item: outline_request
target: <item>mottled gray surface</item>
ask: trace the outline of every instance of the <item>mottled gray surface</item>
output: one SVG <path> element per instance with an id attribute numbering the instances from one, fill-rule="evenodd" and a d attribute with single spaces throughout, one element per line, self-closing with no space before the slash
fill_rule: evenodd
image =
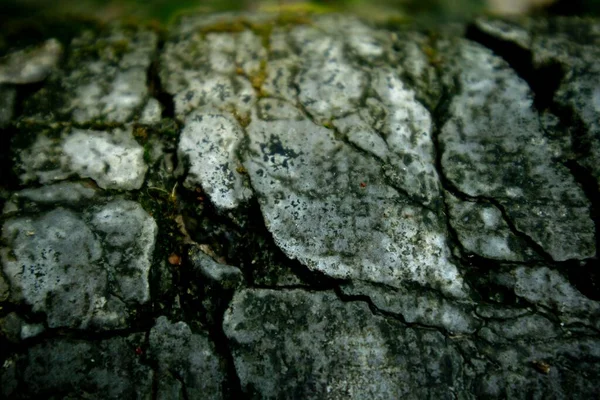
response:
<path id="1" fill-rule="evenodd" d="M 36 180 L 43 184 L 63 180 L 74 175 L 84 178 L 93 178 L 102 189 L 139 189 L 143 184 L 147 168 L 143 157 L 144 150 L 134 139 L 130 128 L 102 131 L 75 129 L 63 132 L 58 138 L 50 137 L 46 133 L 42 133 L 36 137 L 35 141 L 20 152 L 17 166 L 22 171 L 20 178 L 25 184 Z"/>
<path id="2" fill-rule="evenodd" d="M 600 375 L 600 276 L 598 272 L 598 123 L 596 58 L 600 50 L 597 21 L 570 18 L 509 21 L 478 19 L 469 29 L 459 24 L 442 25 L 427 33 L 409 24 L 370 24 L 352 16 L 318 15 L 226 14 L 182 17 L 165 32 L 112 24 L 71 33 L 63 41 L 65 60 L 50 68 L 47 55 L 36 62 L 35 49 L 16 50 L 0 63 L 0 73 L 21 58 L 41 80 L 33 91 L 14 79 L 0 88 L 0 132 L 1 202 L 0 341 L 0 389 L 2 398 L 334 399 L 461 398 L 595 398 Z"/>
<path id="3" fill-rule="evenodd" d="M 32 307 L 32 311 L 46 313 L 48 326 L 52 328 L 63 327 L 106 330 L 126 327 L 130 314 L 130 307 L 146 303 L 150 300 L 149 274 L 157 231 L 157 227 L 153 219 L 135 202 L 123 200 L 116 200 L 87 207 L 81 214 L 60 204 L 55 204 L 52 210 L 33 216 L 25 211 L 29 208 L 35 209 L 36 205 L 30 205 L 22 212 L 5 221 L 2 227 L 2 238 L 5 244 L 1 249 L 3 273 L 10 285 L 10 298 L 13 302 L 26 304 Z M 77 186 L 70 187 L 58 186 L 54 190 L 65 191 L 76 190 Z M 39 197 L 41 193 L 30 190 L 24 196 Z M 42 192 L 48 189 L 37 189 Z"/>
<path id="4" fill-rule="evenodd" d="M 172 323 L 165 317 L 161 316 L 157 320 L 149 335 L 150 355 L 158 365 L 158 375 L 159 381 L 156 393 L 158 398 L 165 399 L 197 398 L 210 399 L 222 399 L 225 382 L 225 373 L 216 353 L 213 344 L 206 335 L 193 333 L 188 325 L 183 322 Z"/>

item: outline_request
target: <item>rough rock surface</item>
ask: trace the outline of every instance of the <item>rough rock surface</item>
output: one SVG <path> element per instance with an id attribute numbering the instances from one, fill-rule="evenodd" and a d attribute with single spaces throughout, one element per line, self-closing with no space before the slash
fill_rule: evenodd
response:
<path id="1" fill-rule="evenodd" d="M 0 396 L 4 398 L 352 399 L 381 398 L 594 398 L 600 378 L 599 167 L 597 56 L 600 52 L 598 21 L 569 18 L 504 21 L 483 18 L 468 26 L 438 26 L 434 35 L 409 24 L 373 24 L 345 15 L 184 15 L 164 32 L 126 25 L 89 26 L 24 49 L 15 49 L 0 62 L 0 206 Z"/>

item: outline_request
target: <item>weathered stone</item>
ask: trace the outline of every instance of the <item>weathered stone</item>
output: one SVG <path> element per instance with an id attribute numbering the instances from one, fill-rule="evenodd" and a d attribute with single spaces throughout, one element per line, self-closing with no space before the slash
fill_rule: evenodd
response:
<path id="1" fill-rule="evenodd" d="M 528 246 L 524 239 L 517 236 L 510 228 L 504 219 L 501 211 L 492 204 L 460 200 L 450 193 L 446 193 L 446 197 L 451 223 L 458 235 L 459 240 L 466 251 L 490 259 L 509 261 L 524 261 L 539 258 Z"/>
<path id="2" fill-rule="evenodd" d="M 43 132 L 39 134 L 31 145 L 20 152 L 18 166 L 21 171 L 20 178 L 25 184 L 36 180 L 44 184 L 66 179 L 74 174 L 84 178 L 93 178 L 101 188 L 129 190 L 139 189 L 143 184 L 147 168 L 143 158 L 144 150 L 134 139 L 130 128 L 107 131 L 96 131 L 77 129 L 67 130 L 58 138 L 51 138 Z"/>
<path id="3" fill-rule="evenodd" d="M 224 329 L 231 342 L 235 365 L 243 390 L 252 397 L 268 399 L 286 397 L 311 398 L 399 398 L 403 396 L 445 396 L 450 390 L 460 393 L 463 389 L 460 354 L 439 332 L 407 328 L 396 321 L 373 315 L 364 302 L 343 303 L 331 292 L 311 292 L 300 290 L 275 291 L 271 290 L 244 290 L 237 293 L 224 317 Z"/>
<path id="4" fill-rule="evenodd" d="M 405 196 L 386 184 L 380 175 L 381 165 L 370 157 L 366 157 L 335 137 L 331 130 L 318 126 L 308 120 L 296 121 L 265 121 L 254 119 L 247 129 L 250 140 L 244 163 L 258 196 L 268 229 L 273 233 L 276 243 L 287 255 L 314 269 L 336 278 L 355 279 L 383 283 L 396 287 L 404 283 L 413 282 L 439 290 L 453 297 L 464 297 L 466 293 L 459 271 L 449 260 L 449 253 L 445 243 L 443 226 L 434 212 L 411 203 Z"/>
<path id="5" fill-rule="evenodd" d="M 475 198 L 492 198 L 502 205 L 517 229 L 530 237 L 557 261 L 588 258 L 595 254 L 594 226 L 589 214 L 589 202 L 565 166 L 548 158 L 547 140 L 541 129 L 539 118 L 533 107 L 531 95 L 528 87 L 505 62 L 482 47 L 466 42 L 459 42 L 459 56 L 455 63 L 461 89 L 453 98 L 449 108 L 449 118 L 441 130 L 440 141 L 443 147 L 442 166 L 447 177 L 462 193 Z"/>
<path id="6" fill-rule="evenodd" d="M 378 309 L 383 311 L 401 316 L 406 323 L 442 328 L 453 334 L 473 333 L 481 326 L 481 321 L 473 315 L 472 304 L 463 304 L 446 299 L 434 293 L 418 290 L 411 290 L 407 288 L 394 289 L 367 284 L 355 280 L 352 284 L 342 284 L 341 289 L 344 294 L 352 296 L 368 295 Z"/>
<path id="7" fill-rule="evenodd" d="M 141 362 L 135 350 L 144 344 L 144 336 L 140 334 L 133 334 L 126 337 L 118 337 L 97 341 L 68 339 L 64 338 L 52 339 L 30 347 L 17 363 L 23 367 L 18 369 L 13 379 L 7 379 L 7 384 L 13 384 L 14 389 L 6 395 L 10 398 L 34 398 L 45 397 L 49 393 L 59 393 L 64 398 L 77 398 L 84 394 L 91 399 L 111 398 L 150 399 L 152 392 L 152 370 Z M 16 392 L 16 386 L 14 380 L 21 381 L 20 392 Z M 1 376 L 6 379 L 2 370 Z"/>
<path id="8" fill-rule="evenodd" d="M 46 313 L 48 327 L 70 327 L 84 329 L 108 329 L 126 326 L 130 308 L 149 301 L 149 273 L 157 230 L 155 222 L 136 202 L 117 200 L 105 204 L 92 206 L 82 215 L 61 206 L 35 216 L 25 215 L 13 217 L 5 222 L 2 229 L 2 236 L 6 246 L 1 249 L 3 271 L 9 282 L 11 301 L 31 305 L 33 311 Z"/>
<path id="9" fill-rule="evenodd" d="M 63 51 L 61 43 L 55 39 L 50 39 L 37 46 L 11 53 L 4 57 L 0 62 L 0 84 L 29 84 L 43 81 L 57 66 Z"/>
<path id="10" fill-rule="evenodd" d="M 160 316 L 149 334 L 150 356 L 158 365 L 158 373 L 157 396 L 162 399 L 200 398 L 207 399 L 222 399 L 225 380 L 225 372 L 216 353 L 214 346 L 206 334 L 193 333 L 187 324 L 183 322 L 171 323 L 166 317 Z"/>
<path id="11" fill-rule="evenodd" d="M 243 276 L 241 271 L 239 268 L 215 262 L 212 258 L 199 249 L 195 248 L 190 251 L 190 258 L 194 268 L 199 269 L 203 276 L 208 279 L 221 285 L 226 288 L 234 288 L 243 281 Z"/>
<path id="12" fill-rule="evenodd" d="M 243 130 L 237 121 L 227 114 L 216 111 L 203 111 L 188 116 L 181 134 L 178 147 L 178 156 L 186 165 L 187 174 L 184 184 L 187 188 L 201 187 L 216 207 L 223 210 L 235 208 L 248 199 L 253 195 L 240 171 L 241 163 L 238 158 L 238 151 L 243 135 Z"/>
<path id="13" fill-rule="evenodd" d="M 80 123 L 103 122 L 124 123 L 132 120 L 141 110 L 148 97 L 148 89 L 146 85 L 147 73 L 152 57 L 157 45 L 157 35 L 150 30 L 113 26 L 100 33 L 86 31 L 72 41 L 69 47 L 68 57 L 62 69 L 49 78 L 49 84 L 26 101 L 25 106 L 25 115 L 29 120 L 43 121 L 62 120 Z"/>

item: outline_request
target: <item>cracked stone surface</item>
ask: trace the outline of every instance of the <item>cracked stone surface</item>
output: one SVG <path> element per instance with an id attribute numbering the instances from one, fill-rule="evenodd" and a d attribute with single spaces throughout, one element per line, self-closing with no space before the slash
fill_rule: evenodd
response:
<path id="1" fill-rule="evenodd" d="M 143 184 L 147 168 L 144 158 L 144 149 L 135 141 L 130 128 L 105 131 L 95 131 L 79 129 L 74 129 L 64 132 L 58 137 L 52 137 L 44 132 L 37 136 L 34 142 L 20 152 L 18 166 L 22 171 L 20 178 L 24 183 L 38 181 L 43 184 L 66 179 L 73 175 L 77 175 L 83 178 L 92 178 L 101 188 L 110 189 L 122 189 L 126 190 L 139 189 Z"/>
<path id="2" fill-rule="evenodd" d="M 157 45 L 157 35 L 150 30 L 115 26 L 99 34 L 88 29 L 70 42 L 68 56 L 61 68 L 50 76 L 48 84 L 25 102 L 25 116 L 32 121 L 50 121 L 55 120 L 70 121 L 82 124 L 94 122 L 117 123 L 129 122 L 139 113 L 149 97 L 149 92 L 146 84 L 148 68 Z"/>
<path id="3" fill-rule="evenodd" d="M 457 44 L 456 72 L 461 89 L 452 99 L 448 112 L 448 119 L 441 130 L 439 139 L 443 150 L 441 163 L 445 175 L 460 192 L 473 198 L 492 199 L 500 204 L 517 229 L 527 235 L 556 261 L 587 258 L 596 255 L 594 223 L 590 217 L 589 202 L 581 188 L 565 166 L 549 157 L 548 141 L 540 125 L 540 120 L 533 106 L 531 93 L 526 83 L 500 58 L 481 46 L 462 41 Z"/>
<path id="4" fill-rule="evenodd" d="M 159 380 L 157 392 L 157 397 L 165 399 L 195 398 L 222 399 L 222 387 L 225 383 L 225 375 L 213 345 L 206 335 L 194 334 L 185 322 L 170 323 L 166 317 L 162 316 L 157 319 L 156 325 L 150 330 L 149 343 L 151 356 L 159 365 Z"/>
<path id="5" fill-rule="evenodd" d="M 509 20 L 478 19 L 468 27 L 458 23 L 425 30 L 416 25 L 368 22 L 349 15 L 237 14 L 183 15 L 164 30 L 117 23 L 94 25 L 90 21 L 26 48 L 15 48 L 0 61 L 0 397 L 9 399 L 58 398 L 258 399 L 475 398 L 594 398 L 600 378 L 599 161 L 597 66 L 599 24 L 593 19 L 561 18 Z"/>
<path id="6" fill-rule="evenodd" d="M 12 213 L 2 226 L 2 238 L 5 244 L 1 251 L 3 272 L 10 285 L 10 301 L 30 305 L 33 312 L 45 312 L 47 325 L 52 328 L 62 327 L 105 330 L 126 327 L 133 307 L 150 301 L 149 274 L 157 230 L 155 222 L 137 203 L 126 200 L 116 200 L 89 205 L 81 211 L 68 208 L 58 200 L 58 204 L 54 203 L 52 208 L 37 215 L 31 215 L 29 210 L 36 209 L 37 205 L 24 202 L 19 213 Z M 62 192 L 79 189 L 74 185 L 44 188 L 46 195 L 53 190 Z M 23 197 L 35 198 L 45 193 L 36 193 L 30 189 Z"/>

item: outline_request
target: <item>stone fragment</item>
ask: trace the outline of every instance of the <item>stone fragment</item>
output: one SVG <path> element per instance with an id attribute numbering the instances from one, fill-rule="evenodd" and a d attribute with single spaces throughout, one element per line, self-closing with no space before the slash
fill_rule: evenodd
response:
<path id="1" fill-rule="evenodd" d="M 533 107 L 531 95 L 528 87 L 506 63 L 483 48 L 467 42 L 458 42 L 460 56 L 456 61 L 456 72 L 461 89 L 453 98 L 449 108 L 449 118 L 442 128 L 439 139 L 444 150 L 441 161 L 444 172 L 453 185 L 467 196 L 496 199 L 503 207 L 517 229 L 530 237 L 555 260 L 584 259 L 595 254 L 594 226 L 590 216 L 588 200 L 566 167 L 548 157 L 549 148 L 540 125 L 539 116 Z"/>
<path id="2" fill-rule="evenodd" d="M 178 156 L 185 164 L 187 173 L 184 185 L 190 189 L 201 187 L 216 207 L 222 210 L 233 209 L 253 196 L 246 184 L 244 175 L 238 172 L 241 166 L 237 152 L 244 135 L 241 127 L 235 119 L 224 113 L 216 111 L 203 111 L 188 116 L 181 134 L 178 147 Z"/>
<path id="3" fill-rule="evenodd" d="M 0 61 L 0 84 L 15 84 L 19 85 L 35 83 L 42 81 L 47 78 L 50 73 L 55 70 L 61 57 L 63 50 L 61 43 L 55 39 L 49 39 L 39 45 L 11 53 L 4 57 Z"/>
<path id="4" fill-rule="evenodd" d="M 509 261 L 522 261 L 536 259 L 536 254 L 530 249 L 525 241 L 514 234 L 504 219 L 500 210 L 491 204 L 467 201 L 463 201 L 447 192 L 446 197 L 451 223 L 458 235 L 459 240 L 466 251 L 490 259 Z"/>
<path id="5" fill-rule="evenodd" d="M 4 85 L 0 85 L 0 128 L 5 128 L 10 122 L 12 120 L 14 111 L 16 96 L 17 93 L 15 88 L 8 86 Z"/>
<path id="6" fill-rule="evenodd" d="M 481 325 L 481 321 L 473 315 L 473 304 L 455 302 L 444 298 L 435 293 L 404 288 L 394 289 L 367 284 L 358 280 L 348 284 L 341 285 L 341 290 L 345 295 L 354 296 L 368 296 L 376 307 L 380 310 L 401 316 L 406 323 L 442 328 L 452 334 L 473 334 Z"/>
<path id="7" fill-rule="evenodd" d="M 172 323 L 165 317 L 161 316 L 157 320 L 149 335 L 150 356 L 158 365 L 157 397 L 163 399 L 200 398 L 205 399 L 222 399 L 226 385 L 225 381 L 226 375 L 214 346 L 206 334 L 194 333 L 186 323 L 182 322 Z"/>
<path id="8" fill-rule="evenodd" d="M 134 139 L 130 128 L 107 131 L 98 131 L 75 129 L 65 131 L 60 138 L 51 138 L 42 132 L 38 135 L 32 144 L 20 152 L 18 166 L 22 172 L 20 178 L 25 184 L 36 180 L 44 184 L 66 179 L 74 174 L 84 178 L 93 178 L 101 188 L 110 189 L 132 190 L 140 188 L 144 182 L 147 166 L 144 161 L 144 149 Z"/>
<path id="9" fill-rule="evenodd" d="M 557 313 L 562 321 L 568 324 L 575 323 L 582 323 L 600 329 L 600 302 L 589 299 L 580 293 L 568 280 L 555 270 L 544 267 L 518 267 L 513 272 L 516 278 L 514 289 L 516 294 L 524 298 L 531 303 L 541 305 L 550 309 Z"/>
<path id="10" fill-rule="evenodd" d="M 174 34 L 166 44 L 161 59 L 160 77 L 166 91 L 174 96 L 175 113 L 178 118 L 184 119 L 186 115 L 203 107 L 209 107 L 231 112 L 242 118 L 247 118 L 256 100 L 256 94 L 253 84 L 261 80 L 262 69 L 266 59 L 266 51 L 259 37 L 248 29 L 241 32 L 213 32 L 203 33 L 199 31 L 179 35 Z M 174 30 L 188 31 L 187 22 L 183 20 Z"/>
<path id="11" fill-rule="evenodd" d="M 100 340 L 86 340 L 62 338 L 53 339 L 31 346 L 17 361 L 21 366 L 12 377 L 5 376 L 5 371 L 0 371 L 0 380 L 12 386 L 13 390 L 7 394 L 7 398 L 38 398 L 60 393 L 61 398 L 79 398 L 84 392 L 86 397 L 95 399 L 108 398 L 149 399 L 152 394 L 152 370 L 142 363 L 136 349 L 144 344 L 144 334 L 132 334 L 125 337 L 117 337 Z M 15 391 L 19 382 L 19 392 Z"/>
<path id="12" fill-rule="evenodd" d="M 243 276 L 241 270 L 236 267 L 218 263 L 214 261 L 211 257 L 197 248 L 193 248 L 190 252 L 190 259 L 194 268 L 199 270 L 204 277 L 226 288 L 235 288 L 239 283 L 243 281 Z"/>
<path id="13" fill-rule="evenodd" d="M 250 139 L 244 162 L 254 188 L 257 192 L 266 224 L 276 243 L 289 257 L 297 259 L 308 267 L 322 272 L 329 276 L 344 279 L 359 279 L 387 284 L 396 287 L 411 282 L 436 289 L 452 297 L 464 297 L 466 294 L 458 268 L 450 262 L 443 225 L 433 211 L 412 203 L 407 197 L 386 184 L 381 175 L 381 164 L 333 137 L 333 132 L 308 120 L 296 121 L 264 121 L 254 118 L 247 130 Z"/>
<path id="14" fill-rule="evenodd" d="M 459 393 L 463 391 L 461 354 L 438 332 L 408 328 L 396 321 L 373 315 L 364 302 L 342 302 L 331 292 L 310 292 L 302 290 L 247 290 L 237 292 L 224 316 L 224 330 L 230 341 L 235 366 L 244 392 L 253 397 L 269 399 L 288 397 L 311 399 L 327 398 L 340 399 L 388 398 L 443 396 L 450 390 Z"/>
<path id="15" fill-rule="evenodd" d="M 24 112 L 27 119 L 38 121 L 72 121 L 82 124 L 94 122 L 123 123 L 131 121 L 141 110 L 148 97 L 147 75 L 158 40 L 154 32 L 140 28 L 126 28 L 113 25 L 98 33 L 87 31 L 73 39 L 68 49 L 68 56 L 60 71 L 50 77 L 48 84 L 25 101 Z"/>
<path id="16" fill-rule="evenodd" d="M 30 304 L 33 312 L 45 312 L 48 326 L 52 328 L 63 327 L 101 330 L 125 327 L 130 314 L 129 308 L 149 301 L 149 273 L 157 230 L 155 222 L 137 203 L 123 200 L 115 200 L 108 203 L 89 207 L 82 215 L 60 206 L 38 215 L 21 215 L 8 219 L 2 226 L 2 236 L 4 243 L 1 252 L 3 271 L 10 286 L 10 302 Z"/>

